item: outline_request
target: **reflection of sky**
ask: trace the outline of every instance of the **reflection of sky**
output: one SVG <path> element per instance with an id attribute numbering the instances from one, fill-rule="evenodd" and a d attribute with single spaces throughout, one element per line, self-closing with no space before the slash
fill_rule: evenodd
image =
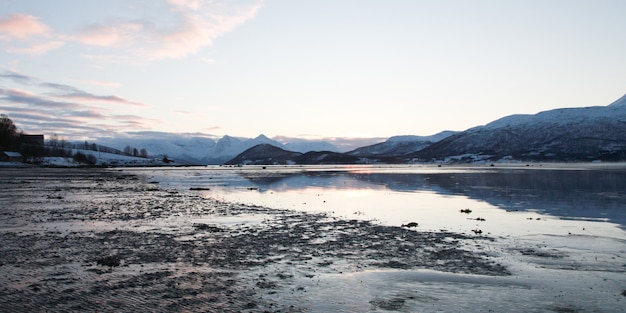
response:
<path id="1" fill-rule="evenodd" d="M 478 223 L 470 219 L 478 216 L 498 222 L 501 227 L 515 228 L 517 224 L 509 225 L 512 215 L 523 221 L 542 212 L 560 219 L 601 219 L 620 224 L 622 228 L 626 225 L 626 195 L 621 191 L 626 190 L 626 171 L 620 170 L 607 171 L 599 170 L 591 171 L 512 169 L 500 170 L 444 170 L 435 168 L 419 169 L 410 167 L 374 168 L 356 168 L 326 170 L 316 167 L 309 171 L 300 166 L 297 170 L 272 169 L 262 170 L 219 170 L 195 169 L 152 172 L 165 187 L 187 189 L 191 187 L 209 187 L 208 196 L 216 196 L 226 200 L 273 207 L 313 211 L 333 212 L 344 217 L 370 219 L 377 219 L 382 222 L 396 225 L 416 221 L 435 229 L 441 228 L 459 231 L 469 231 L 478 227 L 485 228 L 494 223 Z M 471 208 L 474 212 L 469 217 L 459 213 L 460 208 Z M 545 226 L 548 233 L 553 223 L 536 224 L 532 227 Z"/>

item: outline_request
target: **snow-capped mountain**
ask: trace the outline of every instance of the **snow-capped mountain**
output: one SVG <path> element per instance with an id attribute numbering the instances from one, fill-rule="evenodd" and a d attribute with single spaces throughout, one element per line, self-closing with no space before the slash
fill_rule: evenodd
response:
<path id="1" fill-rule="evenodd" d="M 117 149 L 123 151 L 128 147 L 132 149 L 146 149 L 150 157 L 155 158 L 166 156 L 180 163 L 197 163 L 213 151 L 216 145 L 215 141 L 211 138 L 198 136 L 197 134 L 177 134 L 161 132 L 137 132 L 114 138 L 100 138 L 97 140 L 98 144 L 112 147 Z"/>
<path id="2" fill-rule="evenodd" d="M 414 135 L 397 136 L 391 137 L 384 142 L 356 149 L 347 153 L 347 154 L 360 157 L 374 158 L 383 157 L 395 157 L 414 152 L 424 149 L 432 144 L 448 137 L 456 133 L 458 133 L 453 131 L 445 131 L 429 136 L 412 136 Z"/>
<path id="3" fill-rule="evenodd" d="M 431 136 L 395 136 L 373 145 L 371 138 L 368 144 L 356 149 L 345 149 L 345 137 L 333 143 L 342 143 L 342 153 L 330 142 L 322 140 L 311 140 L 280 137 L 273 139 L 260 135 L 255 138 L 246 138 L 227 136 L 220 138 L 199 134 L 179 134 L 150 132 L 134 133 L 113 139 L 101 138 L 98 143 L 122 150 L 129 146 L 138 149 L 146 149 L 150 157 L 168 156 L 179 164 L 222 164 L 233 159 L 243 152 L 258 145 L 269 145 L 290 152 L 303 154 L 297 158 L 289 157 L 289 162 L 317 162 L 310 164 L 355 162 L 364 163 L 394 163 L 444 161 L 472 162 L 479 160 L 494 161 L 504 159 L 558 161 L 626 160 L 626 95 L 609 105 L 580 108 L 565 108 L 546 111 L 535 114 L 520 114 L 504 117 L 482 126 L 474 127 L 462 132 L 445 131 Z M 269 158 L 280 157 L 284 152 L 266 148 L 254 150 L 255 158 L 262 159 L 261 153 L 270 153 L 265 157 L 268 164 L 273 164 Z M 324 151 L 319 155 L 310 154 L 312 151 Z"/>
<path id="4" fill-rule="evenodd" d="M 203 163 L 212 164 L 221 164 L 228 160 L 232 159 L 233 157 L 250 148 L 260 144 L 267 144 L 282 148 L 284 145 L 277 141 L 271 139 L 266 136 L 261 134 L 255 138 L 246 138 L 225 136 L 218 140 L 214 148 L 202 159 Z"/>
<path id="5" fill-rule="evenodd" d="M 271 139 L 264 135 L 260 135 L 254 138 L 235 137 L 226 135 L 216 141 L 214 137 L 201 136 L 197 134 L 179 134 L 159 132 L 137 132 L 114 138 L 100 138 L 96 141 L 102 145 L 109 146 L 123 151 L 128 147 L 132 149 L 146 149 L 151 158 L 160 158 L 165 156 L 176 161 L 177 164 L 222 164 L 248 149 L 260 144 L 269 144 L 284 149 L 303 153 L 311 151 L 336 151 L 335 147 L 330 143 L 318 140 L 292 139 L 288 142 L 282 143 L 276 140 Z"/>
<path id="6" fill-rule="evenodd" d="M 579 108 L 565 108 L 546 111 L 531 115 L 513 115 L 502 118 L 485 125 L 472 128 L 442 140 L 413 154 L 412 157 L 424 161 L 436 159 L 445 160 L 452 157 L 469 161 L 480 159 L 497 160 L 508 157 L 521 160 L 587 161 L 600 160 L 622 160 L 626 158 L 626 95 L 610 105 Z"/>
<path id="7" fill-rule="evenodd" d="M 359 148 L 349 152 L 341 153 L 333 151 L 311 150 L 307 152 L 299 152 L 280 148 L 274 145 L 262 144 L 253 147 L 243 152 L 225 163 L 227 164 L 264 165 L 303 164 L 359 164 L 382 163 L 394 163 L 401 162 L 401 156 L 420 150 L 432 144 L 455 133 L 451 131 L 446 131 L 430 136 L 395 136 L 390 138 L 384 142 L 364 147 Z"/>

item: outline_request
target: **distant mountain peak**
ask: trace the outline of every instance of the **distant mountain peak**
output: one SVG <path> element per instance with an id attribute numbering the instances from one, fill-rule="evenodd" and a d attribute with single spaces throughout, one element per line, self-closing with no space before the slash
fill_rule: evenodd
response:
<path id="1" fill-rule="evenodd" d="M 219 141 L 227 141 L 236 140 L 239 138 L 228 135 L 224 135 L 223 137 L 218 140 Z"/>
<path id="2" fill-rule="evenodd" d="M 261 134 L 259 135 L 255 138 L 253 139 L 258 140 L 272 140 L 263 134 Z"/>
<path id="3" fill-rule="evenodd" d="M 617 107 L 626 106 L 626 94 L 620 98 L 615 101 L 608 106 L 612 107 Z"/>

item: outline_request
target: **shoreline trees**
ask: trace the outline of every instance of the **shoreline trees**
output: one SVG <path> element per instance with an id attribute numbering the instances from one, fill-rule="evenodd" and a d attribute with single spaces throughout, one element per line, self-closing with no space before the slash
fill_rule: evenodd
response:
<path id="1" fill-rule="evenodd" d="M 122 151 L 110 147 L 102 146 L 92 142 L 85 141 L 82 143 L 72 143 L 58 137 L 56 134 L 51 135 L 49 140 L 46 142 L 43 135 L 25 135 L 8 116 L 4 114 L 0 114 L 0 151 L 19 152 L 23 157 L 23 162 L 40 163 L 44 157 L 73 157 L 77 162 L 94 166 L 97 162 L 95 155 L 83 151 L 91 151 L 130 156 L 144 158 L 148 158 L 148 151 L 144 148 L 139 149 L 129 146 Z M 84 150 L 82 151 L 72 151 L 74 150 Z"/>

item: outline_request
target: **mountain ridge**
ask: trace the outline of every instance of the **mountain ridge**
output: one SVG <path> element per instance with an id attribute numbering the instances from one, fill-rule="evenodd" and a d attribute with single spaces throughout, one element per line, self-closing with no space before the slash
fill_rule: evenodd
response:
<path id="1" fill-rule="evenodd" d="M 96 141 L 101 144 L 121 150 L 128 146 L 140 149 L 145 148 L 150 156 L 159 158 L 165 156 L 177 160 L 178 164 L 192 164 L 203 165 L 212 164 L 217 165 L 222 164 L 235 157 L 240 153 L 256 145 L 267 143 L 288 150 L 304 153 L 312 151 L 323 151 L 340 152 L 339 148 L 329 141 L 317 139 L 308 139 L 285 137 L 279 137 L 281 141 L 270 138 L 263 134 L 250 138 L 225 135 L 219 139 L 214 136 L 200 136 L 196 134 L 180 134 L 160 132 L 137 132 L 114 138 L 100 138 Z M 344 147 L 349 146 L 350 138 L 332 138 Z M 378 138 L 366 139 L 360 138 L 356 142 L 379 142 Z"/>
<path id="2" fill-rule="evenodd" d="M 626 161 L 626 95 L 609 105 L 577 108 L 560 108 L 544 111 L 534 114 L 516 114 L 503 117 L 485 125 L 473 127 L 461 132 L 442 132 L 429 137 L 411 136 L 394 136 L 383 142 L 363 147 L 344 153 L 344 157 L 354 157 L 354 163 L 404 163 L 427 162 L 480 162 L 505 160 L 532 161 L 555 161 L 578 162 L 603 161 Z M 257 155 L 257 164 L 262 164 L 263 160 L 269 164 L 282 164 L 275 163 L 277 159 L 270 156 Z M 319 160 L 307 159 L 305 164 L 326 164 Z M 228 162 L 240 162 L 245 160 L 236 158 Z"/>
<path id="3" fill-rule="evenodd" d="M 266 143 L 257 145 L 248 149 L 229 161 L 225 162 L 225 165 L 284 165 L 307 164 L 354 164 L 359 163 L 359 158 L 348 154 L 329 151 L 311 151 L 303 153 L 285 150 L 281 148 Z"/>
<path id="4" fill-rule="evenodd" d="M 565 161 L 626 160 L 626 95 L 606 106 L 595 106 L 576 108 L 559 108 L 531 114 L 514 114 L 459 132 L 445 131 L 429 136 L 404 135 L 391 137 L 341 152 L 330 141 L 280 137 L 276 140 L 261 134 L 254 138 L 235 137 L 226 135 L 218 139 L 193 135 L 187 136 L 168 133 L 148 132 L 133 134 L 104 144 L 122 150 L 125 145 L 129 144 L 138 148 L 147 148 L 151 156 L 169 156 L 183 163 L 204 164 L 218 164 L 229 163 L 240 154 L 260 144 L 268 144 L 289 152 L 304 154 L 308 152 L 326 152 L 327 158 L 331 155 L 339 161 L 351 160 L 360 163 L 465 162 L 509 160 L 532 161 Z M 316 158 L 310 153 L 308 156 L 291 157 L 293 162 L 316 162 L 331 160 L 326 158 Z M 266 149 L 270 153 L 284 153 Z"/>
<path id="5" fill-rule="evenodd" d="M 509 157 L 520 160 L 559 161 L 626 160 L 626 100 L 626 96 L 610 105 L 576 108 L 561 108 L 542 112 L 532 115 L 510 115 L 481 126 L 474 127 L 449 137 L 408 156 L 418 161 L 448 160 L 452 157 L 496 160 Z"/>

